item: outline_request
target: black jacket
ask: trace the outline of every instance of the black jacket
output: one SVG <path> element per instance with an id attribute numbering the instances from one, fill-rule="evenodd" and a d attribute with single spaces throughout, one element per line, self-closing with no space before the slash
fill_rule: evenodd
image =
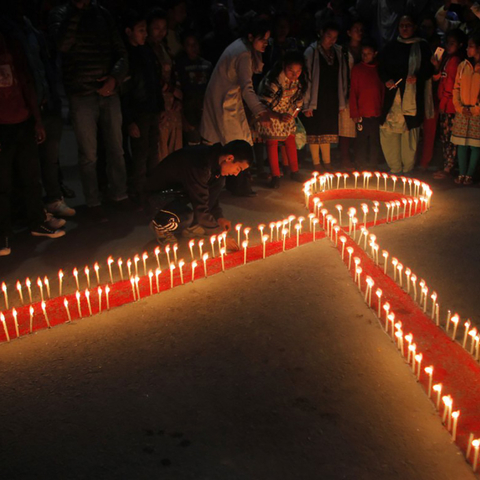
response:
<path id="1" fill-rule="evenodd" d="M 129 62 L 129 74 L 122 87 L 122 108 L 124 123 L 128 125 L 135 121 L 141 113 L 151 113 L 156 114 L 164 111 L 164 101 L 162 91 L 162 74 L 161 66 L 156 55 L 148 44 L 135 47 L 129 44 L 127 47 Z"/>
<path id="2" fill-rule="evenodd" d="M 114 21 L 108 11 L 93 1 L 87 9 L 78 9 L 71 1 L 52 10 L 49 17 L 49 31 L 58 49 L 62 54 L 63 80 L 67 95 L 85 95 L 93 93 L 103 85 L 98 79 L 108 75 L 115 77 L 118 87 L 126 76 L 128 69 L 127 53 Z"/>
<path id="3" fill-rule="evenodd" d="M 218 161 L 221 154 L 221 144 L 216 144 L 212 146 L 201 145 L 183 148 L 169 155 L 157 165 L 147 181 L 146 192 L 151 193 L 163 191 L 170 189 L 181 189 L 187 194 L 193 207 L 196 222 L 210 233 L 216 233 L 219 228 L 217 219 L 223 217 L 223 213 L 219 203 L 219 196 L 225 182 L 224 178 L 220 174 L 220 169 Z"/>

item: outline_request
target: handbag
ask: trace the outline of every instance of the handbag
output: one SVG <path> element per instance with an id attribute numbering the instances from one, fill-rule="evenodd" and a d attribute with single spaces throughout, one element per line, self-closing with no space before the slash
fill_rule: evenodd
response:
<path id="1" fill-rule="evenodd" d="M 295 139 L 297 150 L 299 150 L 303 149 L 307 142 L 307 134 L 304 126 L 298 116 L 295 120 L 296 126 Z"/>

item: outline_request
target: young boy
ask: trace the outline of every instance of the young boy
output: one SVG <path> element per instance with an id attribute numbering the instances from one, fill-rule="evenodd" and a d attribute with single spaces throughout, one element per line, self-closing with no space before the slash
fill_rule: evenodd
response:
<path id="1" fill-rule="evenodd" d="M 201 140 L 199 129 L 203 107 L 203 102 L 207 86 L 212 70 L 212 64 L 200 56 L 200 48 L 197 36 L 192 32 L 188 32 L 183 37 L 183 43 L 184 51 L 176 58 L 176 65 L 180 83 L 183 94 L 183 128 L 186 138 L 187 143 L 190 145 L 200 144 Z"/>
<path id="2" fill-rule="evenodd" d="M 378 74 L 378 65 L 376 61 L 377 53 L 377 48 L 373 40 L 364 40 L 361 48 L 362 61 L 353 67 L 351 74 L 350 105 L 350 115 L 357 127 L 357 135 L 355 143 L 355 162 L 358 169 L 366 165 L 373 166 L 377 165 L 381 152 L 379 133 L 381 111 L 383 102 L 384 88 Z M 370 145 L 370 153 L 367 152 Z"/>
<path id="3" fill-rule="evenodd" d="M 162 85 L 161 66 L 155 54 L 149 45 L 145 44 L 147 36 L 147 29 L 146 20 L 135 12 L 131 11 L 126 18 L 125 27 L 125 33 L 128 41 L 127 48 L 129 59 L 129 74 L 125 83 L 125 93 L 122 100 L 123 120 L 130 139 L 130 145 L 132 156 L 132 164 L 131 192 L 133 201 L 141 206 L 147 177 L 153 170 L 159 161 L 159 127 L 160 115 L 164 108 Z"/>

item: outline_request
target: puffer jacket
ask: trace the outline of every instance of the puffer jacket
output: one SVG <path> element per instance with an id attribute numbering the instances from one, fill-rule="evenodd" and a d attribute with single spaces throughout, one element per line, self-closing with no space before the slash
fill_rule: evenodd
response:
<path id="1" fill-rule="evenodd" d="M 92 0 L 90 6 L 84 9 L 78 9 L 71 1 L 52 10 L 49 17 L 49 32 L 62 56 L 63 80 L 67 95 L 86 95 L 96 92 L 103 84 L 99 79 L 106 76 L 111 76 L 115 78 L 117 87 L 121 84 L 128 71 L 128 59 L 126 49 L 121 39 L 113 19 L 107 10 L 97 4 L 95 0 Z"/>

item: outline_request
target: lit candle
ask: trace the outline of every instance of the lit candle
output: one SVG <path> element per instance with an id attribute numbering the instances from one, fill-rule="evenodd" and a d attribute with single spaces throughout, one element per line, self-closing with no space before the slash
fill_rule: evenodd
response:
<path id="1" fill-rule="evenodd" d="M 315 214 L 311 213 L 309 215 L 308 213 L 309 223 L 309 228 L 310 232 L 312 231 L 312 227 L 313 219 L 315 218 Z"/>
<path id="2" fill-rule="evenodd" d="M 142 256 L 144 270 L 144 274 L 146 277 L 147 273 L 147 262 L 146 264 L 148 257 L 148 253 L 146 252 L 144 252 Z"/>
<path id="3" fill-rule="evenodd" d="M 13 308 L 12 311 L 12 315 L 14 319 L 14 323 L 17 339 L 19 336 L 19 328 L 17 316 L 17 312 L 15 308 Z"/>
<path id="4" fill-rule="evenodd" d="M 203 262 L 204 270 L 205 277 L 208 277 L 207 270 L 207 261 L 209 257 L 208 253 L 204 253 L 202 257 Z"/>
<path id="5" fill-rule="evenodd" d="M 174 287 L 174 275 L 173 273 L 175 269 L 176 268 L 174 263 L 172 262 L 171 261 L 169 269 L 170 269 L 171 289 L 172 288 Z M 204 255 L 208 255 L 207 253 Z"/>
<path id="6" fill-rule="evenodd" d="M 3 313 L 0 313 L 0 319 L 2 323 L 5 335 L 7 339 L 7 342 L 10 342 L 10 338 L 8 330 L 6 323 L 5 317 Z"/>
<path id="7" fill-rule="evenodd" d="M 377 217 L 379 212 L 379 208 L 377 207 L 373 207 L 374 215 L 374 226 L 376 225 L 377 221 Z"/>
<path id="8" fill-rule="evenodd" d="M 349 246 L 348 248 L 347 246 L 347 252 L 349 255 L 349 259 L 348 268 L 350 271 L 351 267 L 351 263 L 352 255 L 354 251 L 353 247 Z"/>
<path id="9" fill-rule="evenodd" d="M 180 259 L 180 261 L 178 263 L 180 274 L 181 283 L 183 286 L 184 282 L 183 271 L 183 267 L 185 264 L 185 263 L 184 259 Z"/>
<path id="10" fill-rule="evenodd" d="M 132 276 L 132 268 L 131 270 L 132 263 L 130 257 L 127 261 L 127 265 L 128 275 L 131 279 Z"/>
<path id="11" fill-rule="evenodd" d="M 408 347 L 411 353 L 412 369 L 413 372 L 415 372 L 415 364 L 416 360 L 415 358 L 417 345 L 414 343 Z"/>
<path id="12" fill-rule="evenodd" d="M 197 266 L 197 262 L 195 261 L 194 260 L 191 264 L 192 274 L 192 282 L 194 282 L 195 276 L 195 270 Z"/>
<path id="13" fill-rule="evenodd" d="M 395 337 L 397 338 L 397 347 L 400 351 L 403 358 L 404 355 L 403 342 L 403 333 L 401 330 L 397 330 L 395 333 Z"/>
<path id="14" fill-rule="evenodd" d="M 98 262 L 95 262 L 94 266 L 95 274 L 96 274 L 97 286 L 100 284 L 99 270 L 100 268 Z"/>
<path id="15" fill-rule="evenodd" d="M 266 257 L 266 244 L 268 239 L 268 235 L 264 234 L 266 235 L 262 235 L 261 240 L 262 238 L 263 250 L 263 259 L 267 258 Z"/>
<path id="16" fill-rule="evenodd" d="M 379 184 L 380 182 L 380 176 L 381 176 L 380 172 L 376 171 L 378 172 L 374 172 L 375 177 L 376 175 L 377 180 L 377 184 L 376 189 L 379 190 L 380 188 Z"/>
<path id="17" fill-rule="evenodd" d="M 406 183 L 407 179 L 404 175 L 403 177 L 402 175 L 401 180 L 403 183 L 403 195 L 405 195 L 406 191 Z"/>
<path id="18" fill-rule="evenodd" d="M 340 172 L 336 173 L 335 175 L 337 178 L 337 184 L 336 188 L 339 189 L 340 187 L 340 180 L 342 177 L 342 173 L 338 173 Z"/>
<path id="19" fill-rule="evenodd" d="M 153 295 L 153 272 L 151 269 L 148 271 L 149 283 L 150 291 L 150 295 Z M 182 285 L 183 283 L 183 275 L 182 277 Z"/>
<path id="20" fill-rule="evenodd" d="M 456 338 L 456 334 L 458 326 L 459 321 L 459 317 L 456 313 L 451 319 L 451 321 L 454 325 L 453 333 L 452 336 L 452 340 L 454 340 L 454 342 Z"/>
<path id="21" fill-rule="evenodd" d="M 390 202 L 386 202 L 385 205 L 387 208 L 387 215 L 386 220 L 387 224 L 389 222 L 390 208 L 391 207 Z"/>
<path id="22" fill-rule="evenodd" d="M 29 307 L 30 323 L 30 334 L 32 333 L 33 329 L 33 322 L 34 310 L 33 306 L 31 306 Z"/>
<path id="23" fill-rule="evenodd" d="M 300 239 L 300 232 L 301 226 L 298 222 L 295 226 L 296 232 L 297 243 L 297 247 L 299 247 Z"/>
<path id="24" fill-rule="evenodd" d="M 161 264 L 159 256 L 161 251 L 159 246 L 157 246 L 154 251 L 157 263 L 157 268 L 160 269 L 161 269 Z M 192 260 L 193 258 L 193 253 L 192 249 L 194 244 L 194 240 L 192 240 L 189 242 L 190 252 L 191 250 Z"/>
<path id="25" fill-rule="evenodd" d="M 349 178 L 349 174 L 348 173 L 344 173 L 343 175 L 344 185 L 345 190 L 347 187 L 347 178 Z"/>
<path id="26" fill-rule="evenodd" d="M 203 250 L 204 240 L 202 239 L 198 241 L 199 255 L 201 259 L 203 256 Z"/>
<path id="27" fill-rule="evenodd" d="M 84 270 L 85 275 L 87 280 L 87 287 L 90 288 L 90 277 L 89 275 L 90 271 L 87 265 Z"/>
<path id="28" fill-rule="evenodd" d="M 463 348 L 466 348 L 466 344 L 468 336 L 469 329 L 471 324 L 470 319 L 465 322 L 464 324 L 465 330 L 464 335 L 463 342 L 462 344 Z"/>
<path id="29" fill-rule="evenodd" d="M 110 291 L 110 287 L 107 285 L 105 288 L 106 297 L 107 309 L 108 310 L 110 309 L 109 296 Z"/>
<path id="30" fill-rule="evenodd" d="M 245 240 L 248 242 L 249 240 L 249 234 L 251 230 L 252 229 L 248 227 L 244 229 Z"/>
<path id="31" fill-rule="evenodd" d="M 358 287 L 361 291 L 361 277 L 362 271 L 363 271 L 361 267 L 357 267 L 356 270 L 357 279 L 358 285 Z"/>
<path id="32" fill-rule="evenodd" d="M 224 256 L 226 252 L 226 251 L 225 247 L 224 247 L 220 248 L 221 263 L 223 273 L 225 271 Z M 265 252 L 265 248 L 264 247 L 264 252 Z M 264 254 L 264 259 L 265 257 L 265 253 Z M 267 236 L 266 236 L 267 238 L 269 237 Z M 264 244 L 265 246 L 265 241 Z"/>
<path id="33" fill-rule="evenodd" d="M 472 441 L 472 446 L 473 446 L 475 450 L 474 454 L 473 469 L 474 473 L 477 469 L 479 452 L 480 442 L 480 440 L 478 439 Z"/>
<path id="34" fill-rule="evenodd" d="M 269 223 L 270 233 L 270 241 L 273 242 L 273 232 L 275 228 L 275 222 L 271 222 Z"/>
<path id="35" fill-rule="evenodd" d="M 420 353 L 416 355 L 415 358 L 418 368 L 417 373 L 417 379 L 420 380 L 421 370 L 421 365 L 423 357 L 422 353 Z"/>
<path id="36" fill-rule="evenodd" d="M 428 390 L 428 396 L 430 399 L 431 395 L 432 383 L 433 379 L 433 375 L 434 367 L 432 366 L 428 366 L 430 367 L 425 367 L 424 371 L 426 372 L 429 377 Z"/>
<path id="37" fill-rule="evenodd" d="M 475 338 L 477 334 L 477 330 L 478 329 L 474 328 L 473 329 L 469 331 L 468 335 L 472 337 L 470 350 L 470 354 L 474 355 L 473 354 L 473 351 Z"/>
<path id="38" fill-rule="evenodd" d="M 177 243 L 176 242 L 173 246 L 174 260 L 175 264 L 178 264 L 178 260 L 177 255 L 178 248 L 179 248 Z"/>
<path id="39" fill-rule="evenodd" d="M 216 235 L 212 235 L 210 238 L 211 247 L 212 253 L 212 258 L 216 257 L 215 256 L 215 251 Z"/>
<path id="40" fill-rule="evenodd" d="M 90 293 L 88 289 L 86 289 L 85 292 L 85 296 L 87 300 L 87 303 L 90 316 L 92 316 L 92 310 L 90 300 Z"/>
<path id="41" fill-rule="evenodd" d="M 101 313 L 102 309 L 102 295 L 103 291 L 101 287 L 99 286 L 97 289 L 98 298 L 99 302 L 99 313 Z"/>
<path id="42" fill-rule="evenodd" d="M 264 234 L 264 230 L 266 226 L 265 224 L 260 224 L 258 225 L 258 229 L 260 232 L 260 238 L 262 238 Z"/>
<path id="43" fill-rule="evenodd" d="M 242 247 L 244 251 L 244 266 L 247 262 L 247 256 L 248 240 L 246 240 L 242 242 Z"/>
<path id="44" fill-rule="evenodd" d="M 358 222 L 358 219 L 355 217 L 352 218 L 353 234 L 353 238 L 355 241 L 356 237 L 356 226 Z"/>
<path id="45" fill-rule="evenodd" d="M 339 245 L 338 244 L 338 234 L 340 230 L 340 227 L 337 225 L 334 226 L 335 238 L 335 246 Z"/>
<path id="46" fill-rule="evenodd" d="M 417 297 L 417 293 L 416 284 L 417 276 L 414 274 L 412 274 L 411 277 L 412 286 L 414 291 L 414 301 L 416 301 Z"/>
<path id="47" fill-rule="evenodd" d="M 387 302 L 385 302 L 383 306 L 383 308 L 385 311 L 385 330 L 388 334 L 388 324 L 390 308 L 390 304 Z"/>
<path id="48" fill-rule="evenodd" d="M 32 303 L 31 283 L 30 279 L 27 276 L 26 281 L 25 281 L 29 296 L 30 303 Z"/>
<path id="49" fill-rule="evenodd" d="M 440 383 L 438 384 L 437 384 L 432 387 L 435 392 L 437 393 L 436 406 L 437 410 L 439 410 L 442 387 L 442 384 Z"/>
<path id="50" fill-rule="evenodd" d="M 141 298 L 139 287 L 139 283 L 140 279 L 138 275 L 137 275 L 134 280 L 135 280 L 135 285 L 137 293 L 137 295 L 138 299 L 142 299 Z"/>
<path id="51" fill-rule="evenodd" d="M 392 179 L 393 183 L 393 187 L 392 191 L 395 192 L 396 188 L 397 177 L 394 175 L 393 174 L 390 178 Z"/>
<path id="52" fill-rule="evenodd" d="M 76 267 L 73 270 L 73 274 L 76 282 L 77 290 L 80 290 L 79 283 L 78 275 L 78 271 Z"/>
<path id="53" fill-rule="evenodd" d="M 361 174 L 357 171 L 356 171 L 354 172 L 353 173 L 353 174 L 355 178 L 354 188 L 357 189 L 357 186 L 358 178 L 360 175 Z"/>
<path id="54" fill-rule="evenodd" d="M 80 299 L 80 293 L 77 289 L 76 293 L 77 305 L 78 312 L 80 319 L 82 316 L 81 306 Z"/>
<path id="55" fill-rule="evenodd" d="M 120 276 L 122 281 L 124 280 L 122 264 L 123 264 L 123 262 L 121 258 L 119 258 L 117 263 Z"/>
<path id="56" fill-rule="evenodd" d="M 22 286 L 20 282 L 18 281 L 17 280 L 16 287 L 18 292 L 22 305 L 24 304 L 24 300 L 22 290 Z"/>
<path id="57" fill-rule="evenodd" d="M 413 336 L 410 332 L 409 334 L 405 336 L 405 340 L 407 341 L 408 345 L 407 354 L 408 352 L 407 361 L 409 364 L 410 362 L 411 351 L 409 348 L 411 345 L 413 341 Z"/>
<path id="58" fill-rule="evenodd" d="M 286 250 L 286 239 L 288 232 L 287 228 L 282 230 L 283 242 L 283 252 L 287 251 Z"/>
<path id="59" fill-rule="evenodd" d="M 376 291 L 376 295 L 378 298 L 378 317 L 381 318 L 381 298 L 383 293 L 381 289 L 379 288 L 378 287 Z"/>
<path id="60" fill-rule="evenodd" d="M 410 293 L 410 283 L 411 269 L 407 267 L 405 271 L 405 273 L 407 280 L 407 293 Z"/>
<path id="61" fill-rule="evenodd" d="M 112 284 L 113 282 L 113 276 L 112 269 L 112 265 L 114 261 L 112 257 L 113 256 L 109 256 L 107 260 L 107 265 L 108 265 L 110 280 Z"/>
<path id="62" fill-rule="evenodd" d="M 68 322 L 71 322 L 71 315 L 69 309 L 68 301 L 67 298 L 65 298 L 63 303 L 67 314 L 68 320 Z"/>
<path id="63" fill-rule="evenodd" d="M 468 462 L 470 455 L 470 453 L 471 449 L 473 440 L 474 438 L 474 434 L 472 433 L 470 433 L 469 438 L 467 445 L 466 458 Z"/>
<path id="64" fill-rule="evenodd" d="M 340 240 L 342 244 L 342 260 L 344 260 L 344 256 L 345 246 L 347 239 L 345 236 L 340 236 Z"/>
<path id="65" fill-rule="evenodd" d="M 138 264 L 140 260 L 140 258 L 138 254 L 137 253 L 134 257 L 135 276 L 138 276 Z"/>
<path id="66" fill-rule="evenodd" d="M 368 294 L 368 303 L 369 307 L 371 307 L 371 303 L 372 289 L 373 285 L 374 287 L 374 282 L 372 278 L 370 276 L 366 276 L 366 280 L 367 286 L 365 293 L 365 302 L 367 302 L 367 292 Z"/>
<path id="67" fill-rule="evenodd" d="M 458 411 L 452 412 L 451 417 L 453 420 L 452 437 L 452 441 L 455 442 L 456 441 L 457 427 L 458 423 L 458 419 L 460 415 L 460 410 L 456 410 Z"/>
<path id="68" fill-rule="evenodd" d="M 407 203 L 407 199 L 403 198 L 402 200 L 403 208 L 404 206 L 403 211 L 403 217 L 405 220 L 406 216 L 406 211 Z"/>
<path id="69" fill-rule="evenodd" d="M 340 225 L 342 222 L 342 212 L 343 208 L 342 205 L 338 204 L 334 206 L 338 211 L 338 219 Z"/>
<path id="70" fill-rule="evenodd" d="M 412 199 L 408 199 L 409 209 L 409 217 L 413 216 L 412 215 L 412 211 L 413 201 Z"/>
<path id="71" fill-rule="evenodd" d="M 159 291 L 159 275 L 162 273 L 159 267 L 155 271 L 156 282 L 157 294 Z"/>
<path id="72" fill-rule="evenodd" d="M 237 231 L 237 244 L 240 245 L 240 234 L 242 226 L 242 224 L 240 223 L 235 226 L 235 230 Z"/>
<path id="73" fill-rule="evenodd" d="M 362 205 L 361 203 L 361 207 L 364 214 L 364 219 L 363 224 L 364 222 L 364 226 L 366 229 L 367 217 L 369 209 L 367 204 L 363 203 Z"/>
<path id="74" fill-rule="evenodd" d="M 397 271 L 398 259 L 394 257 L 393 257 L 391 261 L 392 265 L 393 265 L 394 281 L 396 281 Z"/>
<path id="75" fill-rule="evenodd" d="M 403 264 L 399 263 L 397 265 L 397 269 L 399 277 L 399 281 L 400 287 L 403 287 L 403 278 L 402 274 L 403 268 Z"/>
<path id="76" fill-rule="evenodd" d="M 314 218 L 312 224 L 313 222 L 313 241 L 316 241 L 316 226 L 318 225 L 319 221 L 319 219 L 318 218 Z"/>
<path id="77" fill-rule="evenodd" d="M 39 288 L 41 296 L 41 300 L 44 301 L 43 284 L 42 280 L 38 277 L 37 280 L 37 285 Z M 6 297 L 6 302 L 7 308 L 8 310 L 8 297 Z M 3 288 L 4 283 L 2 286 L 2 290 Z M 4 290 L 4 294 L 5 292 L 7 290 Z"/>
<path id="78" fill-rule="evenodd" d="M 384 258 L 384 274 L 387 274 L 388 261 L 389 253 L 388 251 L 384 250 L 382 251 L 382 255 Z"/>
<path id="79" fill-rule="evenodd" d="M 47 324 L 48 329 L 49 328 L 51 328 L 50 322 L 48 316 L 46 309 L 46 304 L 43 300 L 41 303 L 41 307 Z"/>
<path id="80" fill-rule="evenodd" d="M 444 396 L 443 395 L 442 400 L 444 404 L 444 409 L 442 419 L 442 423 L 445 423 L 452 402 L 451 401 L 451 397 L 449 396 Z"/>
<path id="81" fill-rule="evenodd" d="M 387 184 L 388 174 L 386 173 L 382 173 L 382 176 L 384 180 L 384 190 L 387 191 Z"/>

